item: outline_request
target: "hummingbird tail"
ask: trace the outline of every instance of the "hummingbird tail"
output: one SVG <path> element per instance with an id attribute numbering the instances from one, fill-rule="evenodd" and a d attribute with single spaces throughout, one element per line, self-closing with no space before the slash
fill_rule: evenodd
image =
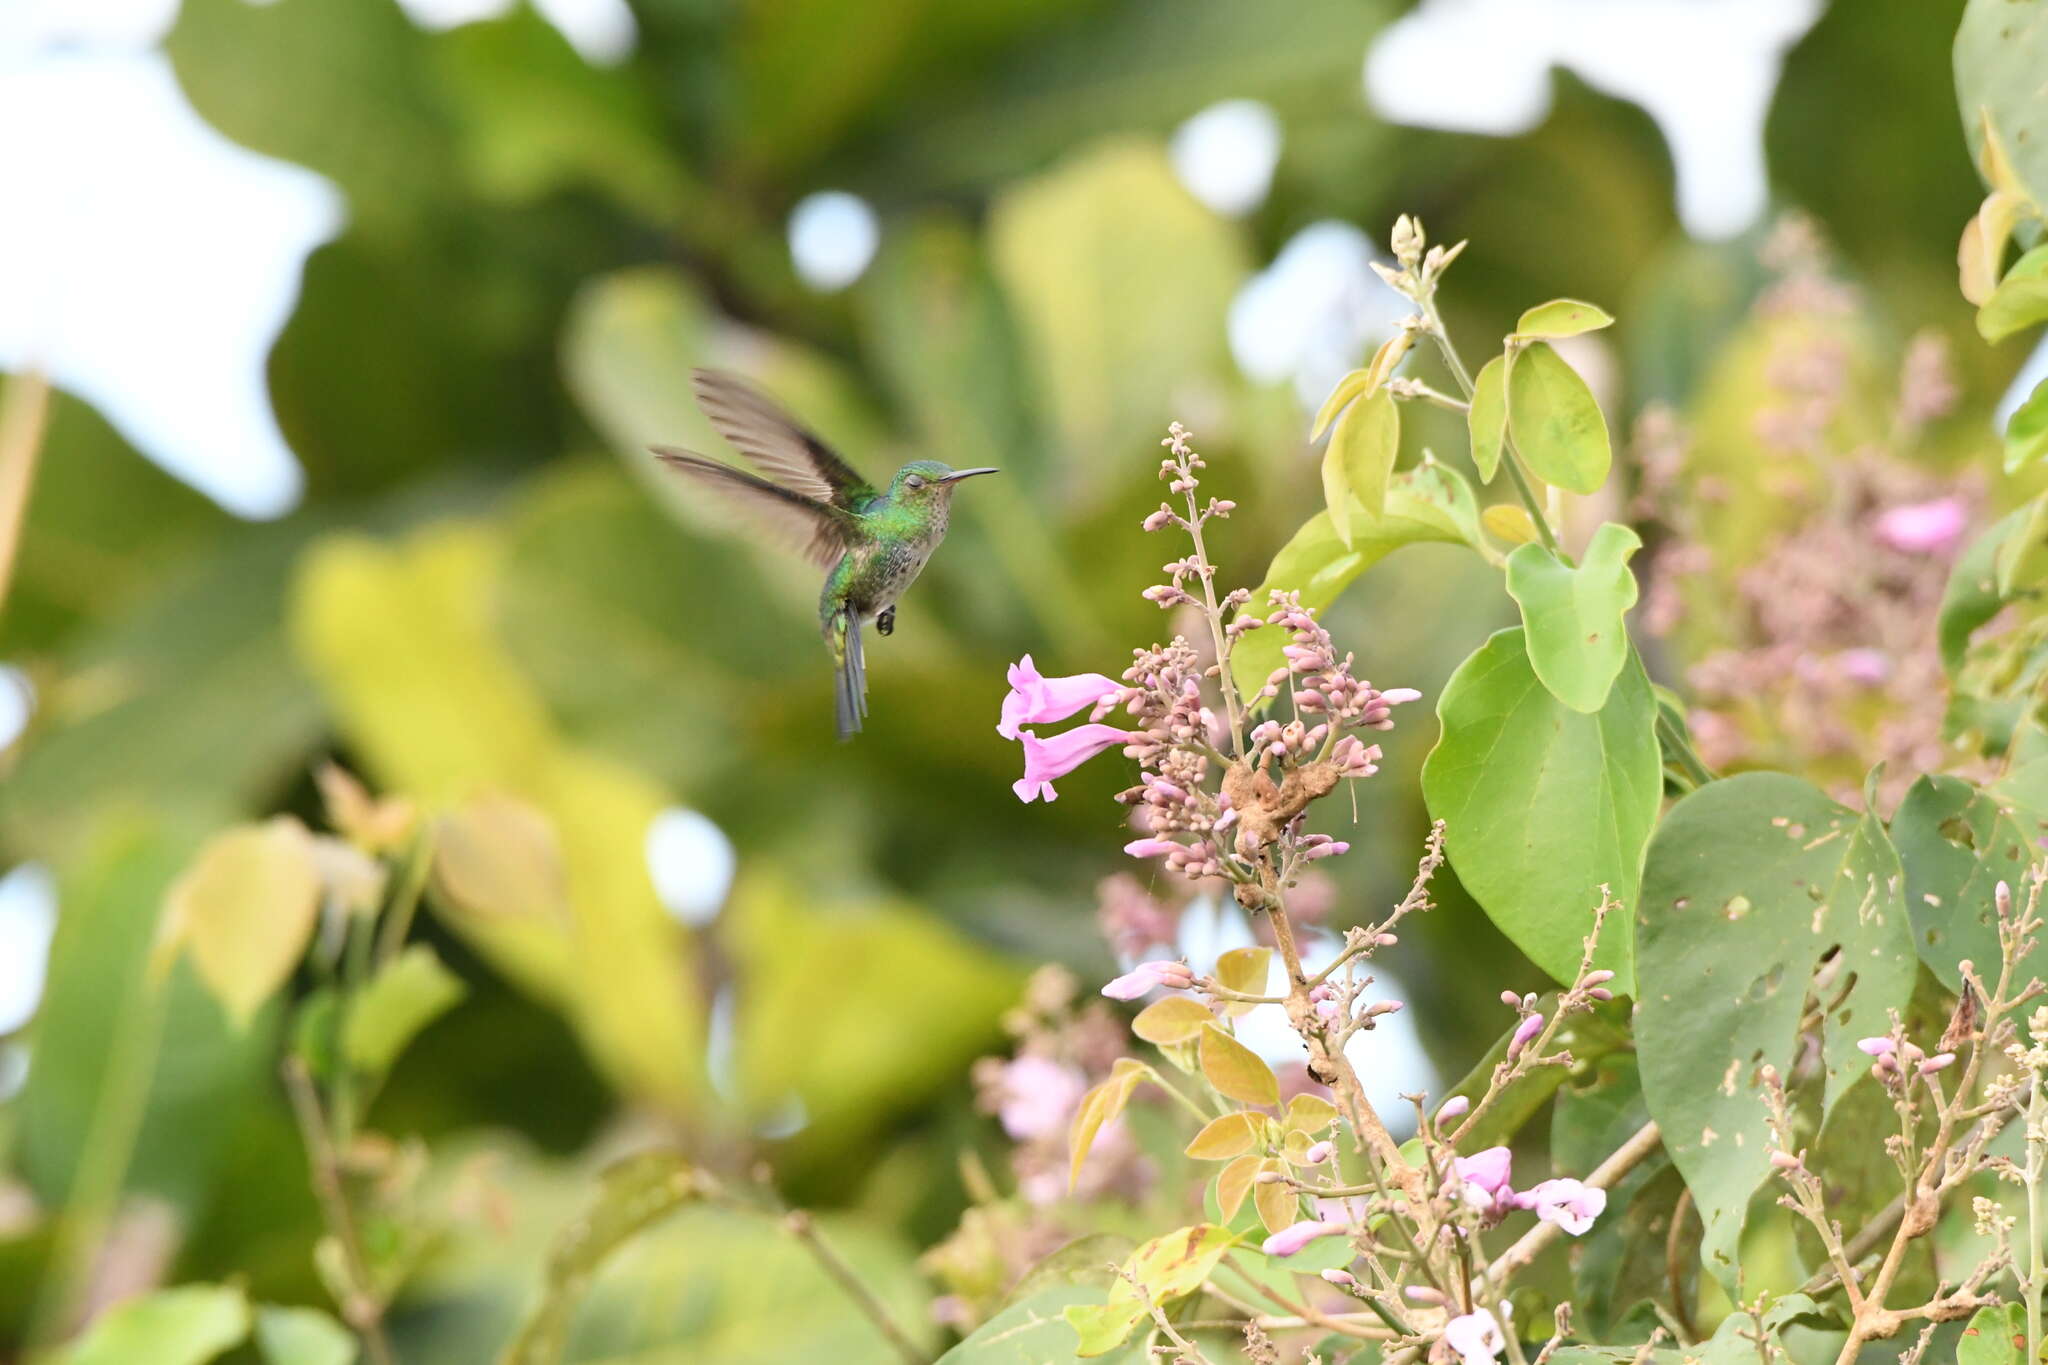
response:
<path id="1" fill-rule="evenodd" d="M 838 669 L 835 701 L 838 737 L 844 742 L 860 731 L 867 712 L 865 671 L 861 627 L 857 616 L 843 611 L 834 620 L 834 630 Z"/>

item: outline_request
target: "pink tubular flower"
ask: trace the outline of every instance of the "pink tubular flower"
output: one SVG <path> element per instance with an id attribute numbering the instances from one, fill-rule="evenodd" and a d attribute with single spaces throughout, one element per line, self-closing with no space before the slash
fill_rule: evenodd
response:
<path id="1" fill-rule="evenodd" d="M 1472 1312 L 1450 1319 L 1445 1325 L 1442 1339 L 1444 1344 L 1457 1354 L 1462 1365 L 1494 1365 L 1505 1346 L 1505 1340 L 1498 1322 L 1490 1310 L 1481 1307 Z"/>
<path id="2" fill-rule="evenodd" d="M 1041 739 L 1029 731 L 1020 732 L 1026 759 L 1026 775 L 1012 786 L 1020 800 L 1028 803 L 1034 799 L 1055 800 L 1057 795 L 1051 783 L 1107 749 L 1128 743 L 1131 737 L 1128 732 L 1112 726 L 1092 723 L 1079 726 L 1048 739 Z"/>
<path id="3" fill-rule="evenodd" d="M 1189 989 L 1193 983 L 1192 973 L 1186 964 L 1175 961 L 1158 960 L 1143 962 L 1129 972 L 1114 979 L 1101 988 L 1101 994 L 1112 999 L 1125 1000 L 1138 999 L 1156 988 Z"/>
<path id="4" fill-rule="evenodd" d="M 1030 654 L 1008 668 L 1008 679 L 1011 689 L 1004 699 L 997 733 L 1007 739 L 1020 739 L 1020 726 L 1061 721 L 1095 704 L 1119 688 L 1119 684 L 1104 675 L 1092 673 L 1049 678 L 1039 674 Z"/>
<path id="5" fill-rule="evenodd" d="M 1436 1115 L 1437 1122 L 1450 1122 L 1462 1117 L 1470 1108 L 1469 1098 L 1462 1096 L 1453 1096 L 1442 1104 Z"/>
<path id="6" fill-rule="evenodd" d="M 1556 1224 L 1569 1235 L 1578 1236 L 1587 1231 L 1606 1206 L 1607 1194 L 1604 1189 L 1587 1186 L 1574 1178 L 1558 1178 L 1545 1181 L 1515 1197 L 1521 1207 L 1534 1210 L 1540 1220 Z"/>
<path id="7" fill-rule="evenodd" d="M 1348 1226 L 1342 1222 L 1305 1220 L 1292 1225 L 1268 1237 L 1261 1247 L 1265 1254 L 1276 1257 L 1292 1256 L 1317 1239 L 1346 1232 Z"/>
<path id="8" fill-rule="evenodd" d="M 1968 512 L 1963 500 L 1952 497 L 1890 507 L 1877 517 L 1873 530 L 1877 539 L 1892 549 L 1905 553 L 1924 555 L 1944 555 L 1953 550 L 1960 541 L 1967 527 Z"/>
<path id="9" fill-rule="evenodd" d="M 1888 1036 L 1873 1036 L 1858 1040 L 1857 1045 L 1859 1050 L 1873 1057 L 1882 1057 L 1892 1055 L 1896 1050 L 1896 1042 Z"/>
<path id="10" fill-rule="evenodd" d="M 1481 1190 L 1490 1195 L 1496 1195 L 1508 1187 L 1511 1175 L 1512 1154 L 1507 1146 L 1495 1146 L 1466 1157 L 1454 1158 L 1454 1168 L 1460 1180 Z"/>

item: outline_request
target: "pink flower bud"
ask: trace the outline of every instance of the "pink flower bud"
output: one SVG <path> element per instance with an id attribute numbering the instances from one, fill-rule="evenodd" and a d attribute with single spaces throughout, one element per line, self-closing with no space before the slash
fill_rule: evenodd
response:
<path id="1" fill-rule="evenodd" d="M 1330 1221 L 1302 1221 L 1268 1237 L 1261 1248 L 1269 1256 L 1286 1257 L 1297 1253 L 1310 1243 L 1323 1237 L 1346 1232 L 1346 1224 Z"/>
<path id="2" fill-rule="evenodd" d="M 1192 972 L 1183 962 L 1156 960 L 1142 963 L 1127 973 L 1111 981 L 1101 988 L 1101 994 L 1112 999 L 1125 1000 L 1137 999 L 1157 988 L 1189 989 L 1193 982 Z"/>
<path id="3" fill-rule="evenodd" d="M 1309 993 L 1309 1000 L 1316 1002 L 1332 999 L 1335 993 L 1332 987 L 1325 983 L 1314 987 Z"/>
<path id="4" fill-rule="evenodd" d="M 1613 970 L 1602 969 L 1587 973 L 1580 981 L 1580 985 L 1586 987 L 1594 987 L 1603 985 L 1614 978 L 1616 974 Z"/>
<path id="5" fill-rule="evenodd" d="M 1614 992 L 1604 987 L 1595 987 L 1586 992 L 1589 998 L 1602 1002 L 1611 1001 L 1614 997 Z"/>
<path id="6" fill-rule="evenodd" d="M 1327 1140 L 1321 1140 L 1309 1147 L 1304 1155 L 1304 1163 L 1311 1165 L 1319 1165 L 1326 1161 L 1334 1154 L 1335 1148 L 1333 1143 Z"/>
<path id="7" fill-rule="evenodd" d="M 1453 1121 L 1467 1113 L 1470 1108 L 1469 1098 L 1463 1095 L 1450 1097 L 1438 1109 L 1436 1117 L 1439 1122 Z"/>
<path id="8" fill-rule="evenodd" d="M 1895 1053 L 1897 1046 L 1895 1041 L 1887 1036 L 1874 1036 L 1859 1039 L 1856 1045 L 1860 1051 L 1873 1057 L 1886 1057 Z"/>
<path id="9" fill-rule="evenodd" d="M 1333 998 L 1315 1002 L 1314 1009 L 1316 1014 L 1322 1019 L 1326 1021 L 1337 1019 L 1341 1011 L 1341 1004 Z"/>
<path id="10" fill-rule="evenodd" d="M 1143 529 L 1148 532 L 1155 532 L 1170 524 L 1174 517 L 1173 510 L 1163 504 L 1159 509 L 1145 518 L 1142 524 Z"/>
<path id="11" fill-rule="evenodd" d="M 1173 840 L 1161 838 L 1142 838 L 1126 844 L 1123 850 L 1127 855 L 1140 859 L 1165 856 L 1181 851 L 1183 846 Z"/>
<path id="12" fill-rule="evenodd" d="M 1490 1195 L 1497 1194 L 1508 1186 L 1511 1175 L 1512 1157 L 1510 1149 L 1505 1146 L 1496 1146 L 1476 1153 L 1471 1156 L 1455 1158 L 1453 1165 L 1459 1179 L 1484 1191 Z"/>
<path id="13" fill-rule="evenodd" d="M 1320 1271 L 1320 1276 L 1329 1283 L 1346 1289 L 1355 1288 L 1358 1282 L 1350 1272 L 1340 1269 L 1331 1268 Z"/>
<path id="14" fill-rule="evenodd" d="M 1374 943 L 1378 946 L 1393 946 L 1399 943 L 1399 937 L 1391 932 L 1384 932 L 1374 936 Z"/>
<path id="15" fill-rule="evenodd" d="M 1422 1304 L 1439 1305 L 1445 1301 L 1440 1291 L 1425 1285 L 1413 1284 L 1404 1287 L 1403 1293 L 1410 1301 Z"/>
<path id="16" fill-rule="evenodd" d="M 1942 1052 L 1929 1057 L 1920 1064 L 1919 1071 L 1922 1076 L 1930 1076 L 1952 1065 L 1957 1058 L 1953 1052 Z"/>
<path id="17" fill-rule="evenodd" d="M 1791 1153 L 1780 1150 L 1772 1150 L 1769 1155 L 1770 1163 L 1775 1167 L 1785 1170 L 1792 1170 L 1799 1169 L 1802 1165 L 1800 1157 Z"/>
<path id="18" fill-rule="evenodd" d="M 1260 1172 L 1254 1177 L 1254 1183 L 1261 1184 L 1275 1184 L 1283 1182 L 1287 1177 L 1281 1172 L 1268 1170 Z"/>
<path id="19" fill-rule="evenodd" d="M 1995 905 L 1999 916 L 2009 916 L 2012 910 L 2013 901 L 2011 888 L 2007 882 L 2000 880 L 1995 886 L 1994 895 Z"/>
<path id="20" fill-rule="evenodd" d="M 1533 1013 L 1524 1017 L 1512 1036 L 1506 1053 L 1510 1059 L 1516 1058 L 1543 1029 L 1545 1021 L 1542 1013 Z"/>
<path id="21" fill-rule="evenodd" d="M 1521 1003 L 1521 997 L 1513 991 L 1505 990 L 1500 994 L 1500 999 L 1503 1004 L 1511 1008 L 1519 1007 Z"/>
<path id="22" fill-rule="evenodd" d="M 1366 1018 L 1376 1018 L 1396 1013 L 1404 1008 L 1403 1001 L 1386 1001 L 1376 1002 L 1368 1007 L 1364 1014 Z"/>

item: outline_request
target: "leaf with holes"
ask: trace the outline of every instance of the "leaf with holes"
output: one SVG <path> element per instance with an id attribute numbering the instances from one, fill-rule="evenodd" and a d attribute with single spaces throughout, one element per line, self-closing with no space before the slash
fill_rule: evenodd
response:
<path id="1" fill-rule="evenodd" d="M 1972 1317 L 1955 1347 L 1955 1365 L 2018 1365 L 2025 1357 L 2026 1335 L 2025 1308 L 2020 1302 L 1980 1308 Z"/>
<path id="2" fill-rule="evenodd" d="M 1666 816 L 1650 845 L 1637 920 L 1637 1040 L 1645 1098 L 1696 1201 L 1704 1226 L 1702 1264 L 1733 1291 L 1745 1207 L 1769 1170 L 1765 1109 L 1755 1088 L 1762 1064 L 1789 1075 L 1815 971 L 1832 957 L 1835 968 L 1824 985 L 1823 1114 L 1868 1066 L 1855 1040 L 1888 1029 L 1887 1011 L 1907 1005 L 1917 969 L 1903 894 L 1900 861 L 1880 821 L 1841 806 L 1804 781 L 1783 774 L 1750 773 L 1708 784 L 1682 799 Z"/>
<path id="3" fill-rule="evenodd" d="M 1220 1094 L 1244 1104 L 1271 1105 L 1278 1103 L 1278 1082 L 1272 1070 L 1256 1053 L 1214 1024 L 1206 1027 L 1201 1037 L 1200 1060 L 1203 1074 Z"/>
<path id="4" fill-rule="evenodd" d="M 1994 973 L 1999 951 L 1993 906 L 1994 886 L 2002 879 L 2016 887 L 2048 830 L 2048 757 L 2028 762 L 1982 789 L 1954 777 L 1922 776 L 1908 792 L 1893 817 L 1891 833 L 1904 868 L 1906 908 L 1913 924 L 1913 941 L 1921 959 L 1951 991 L 1960 987 L 1959 962 L 1972 960 L 1988 973 Z"/>

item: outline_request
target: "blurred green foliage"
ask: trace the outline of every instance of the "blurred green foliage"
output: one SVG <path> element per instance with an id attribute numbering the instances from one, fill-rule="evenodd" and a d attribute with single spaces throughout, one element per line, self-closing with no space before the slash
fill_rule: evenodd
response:
<path id="1" fill-rule="evenodd" d="M 1291 393 L 1244 380 L 1225 347 L 1224 313 L 1239 286 L 1301 226 L 1335 216 L 1382 236 L 1396 211 L 1418 211 L 1444 240 L 1472 239 L 1447 304 L 1452 326 L 1500 336 L 1526 306 L 1562 293 L 1610 307 L 1626 384 L 1607 415 L 1617 443 L 1645 398 L 1688 407 L 1707 453 L 1740 450 L 1764 347 L 1742 335 L 1756 243 L 1692 244 L 1674 224 L 1667 153 L 1643 114 L 1559 75 L 1556 112 L 1530 135 L 1498 140 L 1394 129 L 1365 111 L 1358 74 L 1369 37 L 1398 7 L 1319 0 L 1275 17 L 1234 0 L 875 0 L 862 6 L 635 0 L 639 45 L 618 67 L 591 67 L 529 8 L 438 34 L 415 28 L 391 0 L 185 0 L 167 50 L 199 113 L 236 142 L 330 176 L 348 200 L 347 230 L 316 253 L 269 367 L 270 397 L 310 480 L 305 506 L 277 525 L 241 525 L 153 469 L 79 401 L 59 399 L 0 644 L 41 693 L 34 729 L 0 769 L 0 853 L 57 867 L 64 911 L 27 1088 L 0 1127 L 9 1161 L 67 1237 L 101 1229 L 125 1188 L 172 1202 L 179 1278 L 252 1273 L 261 1296 L 320 1302 L 309 1262 L 318 1224 L 274 1077 L 274 1010 L 237 1033 L 181 964 L 156 1007 L 138 989 L 164 892 L 204 836 L 238 818 L 317 811 L 307 771 L 330 752 L 425 807 L 494 870 L 561 864 L 559 902 L 533 877 L 467 899 L 440 886 L 424 931 L 472 993 L 392 1076 L 379 1122 L 437 1140 L 430 1186 L 495 1172 L 421 1271 L 394 1327 L 408 1361 L 487 1361 L 522 1315 L 547 1236 L 580 1205 L 595 1158 L 575 1154 L 609 1119 L 679 1128 L 706 1154 L 775 1156 L 793 1196 L 842 1208 L 843 1248 L 914 1322 L 922 1304 L 910 1252 L 954 1220 L 969 1059 L 993 1044 L 1027 963 L 1056 957 L 1102 975 L 1090 888 L 1119 864 L 1114 764 L 1075 774 L 1058 804 L 1021 816 L 1009 791 L 1017 752 L 992 734 L 1004 663 L 1029 649 L 1049 673 L 1117 667 L 1164 624 L 1136 594 L 1158 571 L 1136 522 L 1156 501 L 1154 441 L 1170 417 L 1195 427 L 1217 491 L 1242 504 L 1217 550 L 1235 581 L 1253 585 L 1320 501 L 1304 416 Z M 919 454 L 1005 469 L 961 495 L 954 532 L 872 659 L 875 722 L 857 744 L 834 748 L 808 570 L 728 535 L 642 457 L 650 439 L 718 449 L 687 396 L 692 364 L 746 370 L 873 473 Z M 1789 60 L 1768 133 L 1777 194 L 1809 209 L 1888 308 L 1878 356 L 1918 325 L 1972 335 L 1950 262 L 1980 191 L 1955 126 L 1946 47 L 1959 3 L 1835 4 Z M 883 1358 L 883 1348 L 772 1225 L 708 1208 L 669 1223 L 612 1264 L 571 1334 L 574 1360 Z M 1453 667 L 1504 621 L 1485 566 L 1447 547 L 1341 554 L 1325 526 L 1311 552 L 1353 587 L 1333 616 L 1374 680 L 1439 695 Z M 1442 910 L 1405 930 L 1407 994 L 1446 1066 L 1493 1041 L 1476 1003 L 1541 978 L 1452 888 Z M 1199 206 L 1170 173 L 1163 137 L 1198 108 L 1238 95 L 1269 102 L 1287 132 L 1271 198 L 1237 222 Z M 1434 729 L 1420 706 L 1404 716 L 1339 864 L 1339 926 L 1391 902 L 1407 884 L 1424 825 L 1416 776 Z M 641 852 L 649 817 L 669 803 L 706 811 L 740 848 L 741 887 L 714 930 L 686 932 L 656 902 Z M 845 294 L 810 293 L 791 271 L 781 225 L 799 197 L 832 186 L 869 196 L 884 224 L 880 257 Z M 0 1341 L 26 1332 L 50 1225 L 0 1231 Z M 1463 422 L 1414 407 L 1393 488 L 1425 505 L 1423 450 L 1459 448 Z M 1967 422 L 1978 422 L 2019 358 L 1959 345 Z M 706 1064 L 717 981 L 735 981 L 733 1088 L 719 1094 Z M 491 803 L 512 798 L 545 815 L 559 847 L 540 850 Z M 794 1094 L 811 1120 L 794 1138 L 759 1140 L 753 1129 Z M 787 1301 L 842 1308 L 793 1345 Z"/>

